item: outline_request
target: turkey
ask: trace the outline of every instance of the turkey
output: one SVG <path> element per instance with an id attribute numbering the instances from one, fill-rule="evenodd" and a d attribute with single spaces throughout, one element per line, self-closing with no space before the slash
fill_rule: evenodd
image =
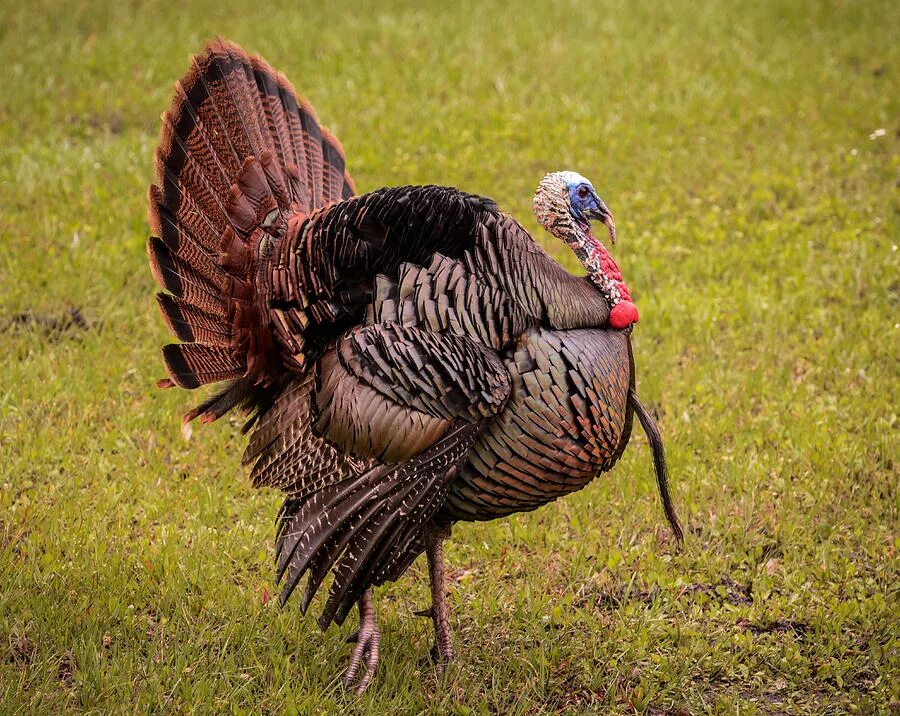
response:
<path id="1" fill-rule="evenodd" d="M 614 218 L 589 181 L 575 172 L 553 172 L 542 179 L 533 200 L 536 217 L 549 233 L 565 242 L 584 265 L 587 276 L 574 276 L 557 264 L 523 228 L 489 199 L 442 186 L 401 186 L 357 195 L 340 145 L 282 75 L 235 45 L 218 39 L 208 45 L 176 87 L 156 155 L 157 181 L 149 190 L 149 258 L 163 318 L 178 341 L 162 348 L 168 376 L 159 387 L 222 385 L 183 418 L 210 423 L 236 407 L 247 413 L 245 457 L 254 486 L 276 488 L 287 494 L 276 520 L 276 568 L 282 606 L 301 583 L 300 608 L 305 612 L 328 575 L 332 574 L 319 625 L 342 624 L 355 605 L 359 610 L 359 628 L 345 683 L 363 692 L 376 670 L 380 640 L 372 597 L 373 587 L 398 579 L 421 553 L 426 553 L 430 577 L 435 641 L 432 656 L 439 665 L 454 657 L 443 579 L 442 545 L 454 522 L 491 519 L 540 506 L 580 488 L 615 465 L 629 442 L 634 413 L 648 436 L 666 516 L 679 542 L 683 537 L 669 496 L 663 444 L 652 417 L 637 398 L 630 334 L 639 315 L 617 265 L 590 225 L 600 221 L 615 243 Z"/>

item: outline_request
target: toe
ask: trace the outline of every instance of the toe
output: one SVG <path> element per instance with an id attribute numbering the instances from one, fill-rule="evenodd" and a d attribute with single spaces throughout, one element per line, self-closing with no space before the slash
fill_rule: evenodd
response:
<path id="1" fill-rule="evenodd" d="M 369 685 L 375 672 L 379 658 L 379 645 L 380 635 L 377 629 L 369 629 L 364 627 L 358 634 L 357 643 L 355 647 L 348 667 L 343 678 L 344 687 L 350 688 L 359 676 L 355 691 L 356 695 L 361 695 Z"/>
<path id="2" fill-rule="evenodd" d="M 344 675 L 343 680 L 345 687 L 349 687 L 354 681 L 358 673 L 364 654 L 366 646 L 366 642 L 360 639 L 355 647 L 348 667 Z"/>
<path id="3" fill-rule="evenodd" d="M 356 689 L 356 694 L 361 695 L 369 685 L 375 672 L 379 658 L 379 648 L 377 634 L 373 636 L 369 643 L 366 656 L 364 662 L 364 672 Z"/>

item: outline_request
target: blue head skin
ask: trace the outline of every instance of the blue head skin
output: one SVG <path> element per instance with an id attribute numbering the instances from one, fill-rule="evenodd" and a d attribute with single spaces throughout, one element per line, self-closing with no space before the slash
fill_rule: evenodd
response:
<path id="1" fill-rule="evenodd" d="M 615 224 L 611 212 L 600 198 L 591 183 L 584 177 L 574 172 L 561 172 L 562 176 L 567 185 L 570 203 L 570 214 L 584 229 L 589 230 L 589 219 L 596 219 L 605 224 L 609 231 L 611 241 L 614 245 L 616 241 Z"/>

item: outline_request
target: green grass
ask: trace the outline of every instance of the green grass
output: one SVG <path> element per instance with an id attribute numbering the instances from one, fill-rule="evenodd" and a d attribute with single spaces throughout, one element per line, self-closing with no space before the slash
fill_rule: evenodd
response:
<path id="1" fill-rule="evenodd" d="M 894 2 L 657 3 L 653 0 L 519 5 L 393 3 L 326 10 L 293 2 L 251 11 L 248 3 L 15 3 L 4 0 L 0 44 L 0 360 L 0 713 L 110 712 L 367 713 L 793 713 L 896 712 L 900 698 L 898 451 L 900 272 L 897 175 L 900 170 L 900 7 Z M 195 429 L 190 443 L 180 436 L 180 414 L 197 396 L 154 390 L 165 334 L 145 256 L 147 191 L 161 112 L 190 55 L 217 33 L 239 42 L 285 71 L 342 140 L 360 192 L 388 184 L 441 182 L 492 196 L 540 236 L 530 210 L 531 193 L 545 171 L 568 168 L 590 176 L 617 217 L 621 241 L 616 252 L 643 316 L 634 336 L 640 395 L 658 411 L 687 542 L 677 554 L 662 517 L 646 444 L 639 434 L 615 471 L 563 502 L 495 523 L 457 526 L 449 549 L 452 622 L 461 656 L 442 678 L 420 661 L 432 642 L 428 623 L 410 615 L 427 601 L 427 572 L 419 562 L 402 581 L 376 594 L 384 652 L 376 684 L 358 701 L 339 688 L 349 626 L 323 633 L 295 607 L 282 611 L 261 597 L 273 593 L 273 520 L 280 496 L 251 490 L 238 463 L 242 447 L 236 421 Z M 58 323 L 74 307 L 83 312 L 88 328 Z M 556 245 L 549 247 L 572 270 L 575 260 Z"/>

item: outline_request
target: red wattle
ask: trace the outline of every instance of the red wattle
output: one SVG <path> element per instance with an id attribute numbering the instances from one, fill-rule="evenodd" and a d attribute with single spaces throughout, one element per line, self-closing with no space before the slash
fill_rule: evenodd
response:
<path id="1" fill-rule="evenodd" d="M 639 316 L 635 304 L 627 300 L 623 300 L 616 304 L 610 312 L 609 321 L 610 326 L 616 329 L 623 329 L 634 323 L 639 322 Z"/>
<path id="2" fill-rule="evenodd" d="M 595 249 L 595 255 L 599 261 L 601 271 L 606 275 L 606 277 L 616 283 L 621 297 L 626 300 L 631 300 L 630 291 L 625 283 L 618 265 L 611 255 L 601 243 L 597 242 Z"/>
<path id="3" fill-rule="evenodd" d="M 615 281 L 622 282 L 622 274 L 616 262 L 608 252 L 602 250 L 601 255 L 601 267 L 605 274 Z"/>

